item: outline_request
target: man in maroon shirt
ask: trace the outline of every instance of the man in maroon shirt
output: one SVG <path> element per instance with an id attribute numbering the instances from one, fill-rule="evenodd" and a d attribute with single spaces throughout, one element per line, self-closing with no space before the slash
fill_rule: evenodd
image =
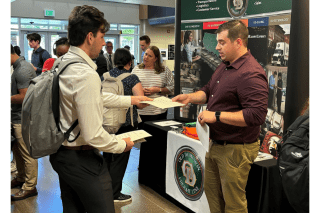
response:
<path id="1" fill-rule="evenodd" d="M 203 111 L 198 115 L 198 119 L 201 125 L 208 124 L 210 128 L 210 137 L 211 139 L 209 151 L 206 155 L 205 164 L 205 176 L 204 185 L 205 191 L 209 204 L 211 213 L 216 212 L 239 212 L 243 213 L 248 211 L 245 190 L 251 165 L 258 154 L 260 143 L 258 139 L 260 129 L 260 125 L 264 123 L 267 112 L 268 92 L 268 88 L 267 77 L 264 70 L 254 58 L 247 48 L 248 38 L 248 28 L 239 20 L 233 20 L 220 25 L 217 31 L 217 39 L 218 43 L 216 47 L 223 61 L 212 76 L 208 84 L 195 93 L 178 95 L 171 100 L 183 103 L 207 104 L 207 111 Z"/>

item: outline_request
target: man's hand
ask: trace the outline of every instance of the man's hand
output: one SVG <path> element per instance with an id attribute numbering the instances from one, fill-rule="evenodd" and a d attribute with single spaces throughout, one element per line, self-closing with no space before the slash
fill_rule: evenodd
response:
<path id="1" fill-rule="evenodd" d="M 202 111 L 198 116 L 198 120 L 201 125 L 204 125 L 206 123 L 215 123 L 216 121 L 215 112 L 208 111 L 206 110 L 207 111 Z"/>
<path id="2" fill-rule="evenodd" d="M 134 144 L 133 141 L 132 142 L 130 137 L 126 138 L 123 138 L 123 139 L 126 143 L 126 147 L 124 151 L 122 152 L 126 152 L 131 150 Z"/>
<path id="3" fill-rule="evenodd" d="M 133 105 L 137 105 L 139 109 L 141 109 L 149 105 L 150 104 L 140 104 L 141 101 L 152 101 L 154 100 L 145 96 L 131 96 L 131 104 Z"/>
<path id="4" fill-rule="evenodd" d="M 172 102 L 178 102 L 186 105 L 187 104 L 190 102 L 189 97 L 187 94 L 182 94 L 178 95 L 170 100 L 172 100 Z"/>
<path id="5" fill-rule="evenodd" d="M 143 91 L 146 96 L 147 96 L 160 92 L 160 88 L 158 87 L 151 87 L 147 88 L 143 88 Z"/>

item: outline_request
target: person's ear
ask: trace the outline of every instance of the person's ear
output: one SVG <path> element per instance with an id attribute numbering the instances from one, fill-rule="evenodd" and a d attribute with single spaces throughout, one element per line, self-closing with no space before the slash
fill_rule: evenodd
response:
<path id="1" fill-rule="evenodd" d="M 86 38 L 89 45 L 92 45 L 94 40 L 94 36 L 92 32 L 90 32 L 88 33 Z"/>
<path id="2" fill-rule="evenodd" d="M 235 42 L 236 42 L 237 47 L 240 48 L 242 45 L 243 47 L 243 42 L 241 38 L 237 38 Z"/>

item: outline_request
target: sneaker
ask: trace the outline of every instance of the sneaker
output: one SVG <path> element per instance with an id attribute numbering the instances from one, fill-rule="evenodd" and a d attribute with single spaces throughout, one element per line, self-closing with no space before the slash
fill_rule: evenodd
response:
<path id="1" fill-rule="evenodd" d="M 115 199 L 114 200 L 115 203 L 120 202 L 125 202 L 132 201 L 132 199 L 131 195 L 127 195 L 120 193 L 120 195 Z"/>

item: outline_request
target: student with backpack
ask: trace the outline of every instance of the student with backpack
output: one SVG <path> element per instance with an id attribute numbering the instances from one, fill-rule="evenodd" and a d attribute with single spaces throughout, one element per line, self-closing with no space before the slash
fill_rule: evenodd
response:
<path id="1" fill-rule="evenodd" d="M 32 33 L 27 35 L 27 39 L 29 42 L 29 46 L 34 49 L 32 55 L 31 59 L 31 63 L 37 75 L 39 75 L 42 73 L 42 69 L 45 61 L 49 58 L 51 58 L 51 56 L 48 51 L 40 47 L 41 37 L 38 33 Z"/>
<path id="2" fill-rule="evenodd" d="M 118 139 L 113 135 L 108 134 L 102 127 L 103 119 L 103 100 L 101 96 L 101 81 L 96 71 L 97 65 L 91 60 L 97 57 L 102 47 L 106 45 L 104 39 L 104 35 L 109 29 L 110 25 L 104 17 L 104 13 L 92 6 L 82 5 L 84 6 L 76 6 L 72 11 L 69 17 L 68 38 L 70 45 L 69 51 L 55 63 L 61 62 L 58 69 L 59 76 L 59 101 L 60 117 L 58 121 L 61 131 L 65 132 L 78 121 L 78 125 L 72 130 L 69 139 L 64 141 L 56 153 L 50 155 L 50 162 L 54 170 L 58 173 L 63 207 L 63 212 L 80 212 L 115 213 L 112 191 L 111 179 L 106 162 L 99 151 L 105 152 L 118 153 L 127 152 L 133 147 L 133 143 L 130 138 Z M 63 68 L 68 62 L 78 60 L 77 63 L 70 64 L 64 70 Z M 46 72 L 37 78 L 43 77 L 51 73 Z M 149 100 L 145 96 L 142 100 Z M 77 138 L 72 142 L 67 142 L 74 139 Z M 133 103 L 129 102 L 129 106 Z"/>
<path id="3" fill-rule="evenodd" d="M 130 52 L 124 48 L 120 48 L 115 51 L 114 57 L 114 62 L 116 67 L 104 74 L 106 81 L 109 76 L 116 78 L 122 79 L 121 82 L 123 85 L 124 95 L 137 96 L 144 96 L 143 88 L 139 79 L 136 75 L 130 73 L 130 69 L 132 61 Z M 131 195 L 126 195 L 121 193 L 122 186 L 122 182 L 128 162 L 130 154 L 130 151 L 117 154 L 109 153 L 105 152 L 103 155 L 109 165 L 109 171 L 111 176 L 112 182 L 113 194 L 114 202 L 123 202 L 132 200 Z M 138 125 L 138 117 L 137 106 L 139 109 L 143 108 L 142 104 L 128 109 L 126 116 L 125 123 L 121 125 L 120 129 L 115 134 L 120 134 L 131 131 L 136 130 Z M 107 84 L 103 84 L 103 86 Z"/>

